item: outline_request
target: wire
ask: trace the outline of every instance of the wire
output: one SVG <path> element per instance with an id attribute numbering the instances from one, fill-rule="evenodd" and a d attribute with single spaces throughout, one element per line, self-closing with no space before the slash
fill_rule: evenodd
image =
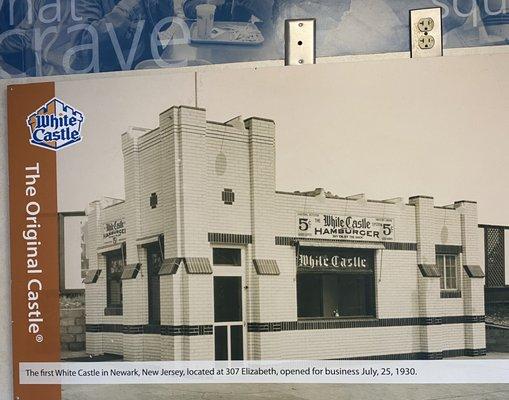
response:
<path id="1" fill-rule="evenodd" d="M 379 270 L 380 270 L 378 282 L 381 282 L 382 278 L 383 260 L 383 258 L 384 248 L 381 248 L 380 251 L 380 266 Z M 386 219 L 385 218 L 385 211 L 386 203 L 383 203 L 382 216 L 382 220 Z"/>

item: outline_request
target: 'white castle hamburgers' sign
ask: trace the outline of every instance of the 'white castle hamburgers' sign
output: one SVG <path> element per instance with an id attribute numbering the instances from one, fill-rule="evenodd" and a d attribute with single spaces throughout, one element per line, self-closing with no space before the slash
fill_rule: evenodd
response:
<path id="1" fill-rule="evenodd" d="M 297 236 L 304 238 L 331 239 L 350 240 L 381 241 L 390 241 L 394 240 L 394 223 L 392 219 L 385 218 L 359 217 L 350 215 L 344 216 L 328 214 L 317 214 L 303 213 L 297 215 Z"/>
<path id="2" fill-rule="evenodd" d="M 115 244 L 122 240 L 125 240 L 126 232 L 125 220 L 123 218 L 111 221 L 104 223 L 103 225 L 103 244 Z"/>

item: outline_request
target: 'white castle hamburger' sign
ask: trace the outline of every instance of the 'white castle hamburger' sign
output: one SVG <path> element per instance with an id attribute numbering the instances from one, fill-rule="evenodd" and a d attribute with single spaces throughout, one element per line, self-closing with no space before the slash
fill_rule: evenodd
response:
<path id="1" fill-rule="evenodd" d="M 110 221 L 103 224 L 103 244 L 115 244 L 120 241 L 125 240 L 126 234 L 126 225 L 124 219 L 119 219 Z"/>
<path id="2" fill-rule="evenodd" d="M 345 216 L 326 214 L 316 214 L 305 213 L 297 215 L 297 236 L 303 238 L 329 239 L 350 240 L 379 241 L 390 241 L 394 240 L 394 223 L 392 219 L 384 218 L 360 217 L 349 215 Z"/>

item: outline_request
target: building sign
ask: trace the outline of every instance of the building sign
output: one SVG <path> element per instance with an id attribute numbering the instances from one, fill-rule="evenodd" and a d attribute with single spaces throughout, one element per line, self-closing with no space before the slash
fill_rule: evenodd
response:
<path id="1" fill-rule="evenodd" d="M 103 226 L 103 240 L 104 244 L 115 244 L 122 240 L 125 240 L 126 232 L 125 219 L 118 219 L 105 223 Z"/>
<path id="2" fill-rule="evenodd" d="M 392 219 L 384 218 L 360 217 L 349 215 L 344 216 L 328 214 L 297 214 L 297 236 L 303 238 L 331 239 L 350 240 L 379 241 L 390 241 L 394 240 L 394 223 Z"/>
<path id="3" fill-rule="evenodd" d="M 372 271 L 374 263 L 374 253 L 372 250 L 335 248 L 325 247 L 299 247 L 297 259 L 298 267 L 301 272 L 317 272 L 322 270 L 339 272 L 344 271 L 354 272 L 357 271 Z"/>

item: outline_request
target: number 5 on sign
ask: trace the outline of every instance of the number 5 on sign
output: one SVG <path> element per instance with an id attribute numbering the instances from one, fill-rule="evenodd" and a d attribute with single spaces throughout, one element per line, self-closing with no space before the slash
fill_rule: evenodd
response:
<path id="1" fill-rule="evenodd" d="M 299 230 L 304 232 L 308 230 L 309 228 L 309 220 L 306 218 L 300 218 L 299 221 Z"/>

